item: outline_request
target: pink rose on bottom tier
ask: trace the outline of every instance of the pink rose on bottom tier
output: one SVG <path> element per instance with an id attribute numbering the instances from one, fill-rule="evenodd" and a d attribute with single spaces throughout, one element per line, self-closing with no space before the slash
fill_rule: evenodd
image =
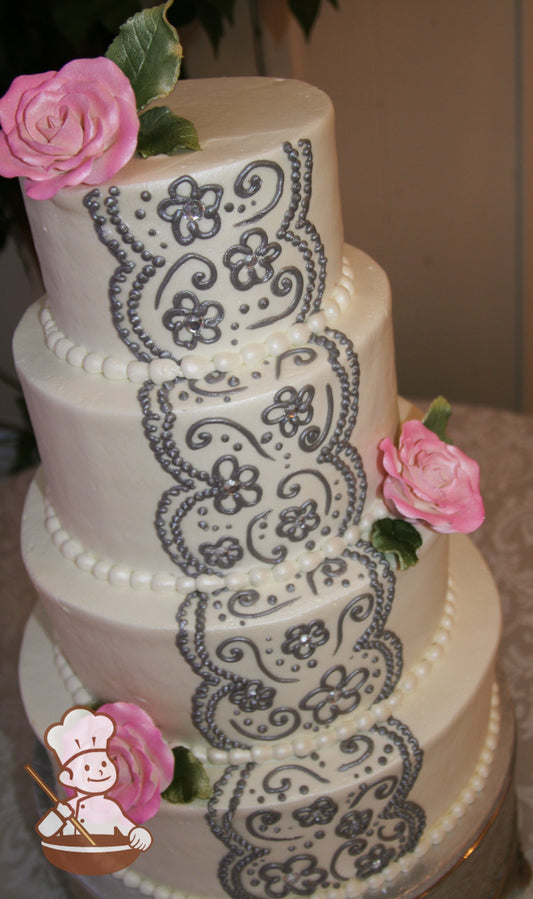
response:
<path id="1" fill-rule="evenodd" d="M 471 533 L 481 525 L 484 519 L 484 508 L 479 489 L 479 465 L 457 448 L 444 442 L 421 422 L 416 419 L 404 423 L 397 449 L 389 438 L 382 440 L 379 447 L 383 454 L 382 461 L 386 473 L 383 485 L 383 497 L 390 510 L 409 521 L 423 520 L 432 530 L 442 533 Z"/>
<path id="2" fill-rule="evenodd" d="M 169 746 L 163 739 L 160 732 L 148 714 L 136 705 L 124 702 L 102 704 L 97 713 L 108 715 L 116 723 L 116 729 L 108 744 L 108 751 L 118 770 L 118 779 L 113 788 L 107 792 L 107 796 L 117 801 L 129 818 L 137 824 L 141 824 L 154 816 L 159 809 L 161 802 L 161 794 L 168 786 L 172 780 L 174 771 L 174 756 Z"/>
<path id="3" fill-rule="evenodd" d="M 104 57 L 70 61 L 60 71 L 16 77 L 0 102 L 0 175 L 7 177 L 24 177 L 26 194 L 37 200 L 49 199 L 64 187 L 82 184 L 100 184 L 110 178 L 130 160 L 136 149 L 139 126 L 135 96 L 129 79 L 113 61 Z"/>

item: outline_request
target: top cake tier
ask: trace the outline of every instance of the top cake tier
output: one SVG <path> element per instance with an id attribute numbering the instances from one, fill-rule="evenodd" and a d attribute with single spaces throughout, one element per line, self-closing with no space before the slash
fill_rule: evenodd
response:
<path id="1" fill-rule="evenodd" d="M 295 323 L 311 320 L 322 307 L 343 292 L 341 258 L 343 241 L 332 104 L 322 91 L 300 82 L 266 78 L 236 78 L 181 81 L 167 102 L 177 114 L 194 121 L 202 150 L 132 161 L 109 182 L 97 188 L 65 188 L 49 201 L 25 200 L 52 314 L 58 329 L 78 346 L 120 360 L 149 362 L 166 357 L 181 365 L 185 361 L 184 373 L 193 376 L 214 368 L 228 369 L 232 354 L 273 340 Z"/>

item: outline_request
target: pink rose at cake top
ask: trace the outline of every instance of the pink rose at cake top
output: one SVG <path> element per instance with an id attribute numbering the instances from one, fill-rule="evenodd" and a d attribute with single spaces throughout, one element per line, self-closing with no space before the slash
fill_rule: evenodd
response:
<path id="1" fill-rule="evenodd" d="M 383 494 L 387 504 L 399 515 L 409 521 L 422 520 L 433 530 L 443 534 L 456 532 L 471 533 L 481 525 L 484 519 L 484 508 L 479 489 L 479 465 L 459 449 L 444 442 L 421 422 L 416 419 L 403 423 L 397 449 L 389 438 L 384 438 L 379 445 L 386 474 L 383 484 Z"/>
<path id="2" fill-rule="evenodd" d="M 161 153 L 172 154 L 183 148 L 199 149 L 194 125 L 162 105 L 145 109 L 149 105 L 171 94 L 179 77 L 182 53 L 177 32 L 167 19 L 167 12 L 173 1 L 168 0 L 161 5 L 144 10 L 126 21 L 104 57 L 73 60 L 56 72 L 17 76 L 0 102 L 0 176 L 23 178 L 26 196 L 38 200 L 51 200 L 60 190 L 81 184 L 98 185 L 110 179 L 128 163 L 136 152 L 143 158 Z"/>
<path id="3" fill-rule="evenodd" d="M 135 96 L 129 80 L 113 61 L 102 58 L 69 61 L 59 72 L 18 76 L 0 101 L 0 175 L 7 177 L 24 177 L 27 196 L 40 200 L 50 199 L 63 187 L 81 184 L 101 184 L 122 168 L 132 157 L 136 149 L 139 126 Z"/>

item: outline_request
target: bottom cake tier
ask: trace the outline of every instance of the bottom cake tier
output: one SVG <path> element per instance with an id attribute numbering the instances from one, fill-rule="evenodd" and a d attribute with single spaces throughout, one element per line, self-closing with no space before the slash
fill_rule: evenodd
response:
<path id="1" fill-rule="evenodd" d="M 158 899 L 177 896 L 233 897 L 237 899 L 272 899 L 315 894 L 349 899 L 356 896 L 419 897 L 434 889 L 435 899 L 473 896 L 482 899 L 503 895 L 504 869 L 514 852 L 512 797 L 509 789 L 513 739 L 512 718 L 507 701 L 501 702 L 495 671 L 500 629 L 500 607 L 496 588 L 483 561 L 468 539 L 454 536 L 450 549 L 450 596 L 455 624 L 442 652 L 430 653 L 401 680 L 400 688 L 366 724 L 361 716 L 338 727 L 324 728 L 314 736 L 314 745 L 284 742 L 272 746 L 270 753 L 241 750 L 236 753 L 206 752 L 204 762 L 213 789 L 211 800 L 176 806 L 164 801 L 157 815 L 148 824 L 154 843 L 122 877 L 103 896 L 134 895 L 132 888 Z M 41 606 L 27 626 L 21 657 L 21 690 L 29 719 L 40 740 L 48 726 L 81 700 L 82 687 L 56 647 Z M 466 890 L 467 859 L 469 873 L 476 862 L 476 892 Z M 480 883 L 497 857 L 500 878 Z"/>
<path id="2" fill-rule="evenodd" d="M 530 868 L 521 853 L 516 823 L 516 804 L 513 786 L 514 724 L 512 708 L 504 689 L 501 720 L 502 732 L 483 794 L 478 796 L 476 805 L 444 840 L 431 846 L 409 872 L 403 873 L 385 885 L 365 892 L 361 899 L 479 899 L 519 899 L 531 876 Z M 133 868 L 111 876 L 93 877 L 69 876 L 68 895 L 74 899 L 134 899 L 141 896 L 148 896 L 154 899 L 189 899 L 190 895 L 143 878 Z M 33 764 L 50 787 L 54 788 L 52 769 L 43 747 L 38 743 Z M 40 814 L 47 810 L 46 798 L 39 790 L 36 797 Z"/>

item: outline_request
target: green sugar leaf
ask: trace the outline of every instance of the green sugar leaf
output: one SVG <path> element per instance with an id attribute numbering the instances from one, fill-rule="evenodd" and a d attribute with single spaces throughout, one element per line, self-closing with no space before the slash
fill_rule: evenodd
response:
<path id="1" fill-rule="evenodd" d="M 177 83 L 181 66 L 182 50 L 176 29 L 169 23 L 166 12 L 174 0 L 168 0 L 164 4 L 139 12 L 127 20 L 108 49 L 106 56 L 118 65 L 131 82 L 135 94 L 138 110 L 142 110 L 153 101 L 168 96 Z"/>
<path id="2" fill-rule="evenodd" d="M 137 145 L 137 154 L 144 158 L 160 154 L 173 155 L 183 150 L 200 150 L 196 131 L 191 122 L 174 114 L 167 106 L 155 106 L 140 115 L 140 127 Z"/>
<path id="3" fill-rule="evenodd" d="M 422 539 L 418 531 L 412 524 L 401 519 L 394 519 L 387 518 L 374 521 L 371 532 L 371 542 L 375 549 L 383 553 L 391 553 L 395 555 L 400 569 L 405 570 L 416 564 L 418 560 L 416 551 L 422 544 Z"/>
<path id="4" fill-rule="evenodd" d="M 172 748 L 175 762 L 173 780 L 167 788 L 161 795 L 166 800 L 175 804 L 184 804 L 189 803 L 196 799 L 208 800 L 212 794 L 212 789 L 203 766 L 190 750 L 182 746 Z"/>
<path id="5" fill-rule="evenodd" d="M 432 403 L 422 422 L 427 428 L 433 432 L 444 442 L 448 443 L 452 442 L 446 436 L 446 430 L 452 411 L 451 404 L 443 397 L 439 395 Z"/>

